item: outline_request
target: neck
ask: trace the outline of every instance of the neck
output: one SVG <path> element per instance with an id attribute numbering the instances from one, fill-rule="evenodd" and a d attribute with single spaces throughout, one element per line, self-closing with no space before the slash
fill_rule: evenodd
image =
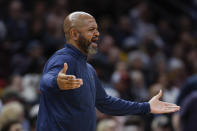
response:
<path id="1" fill-rule="evenodd" d="M 85 55 L 87 56 L 87 53 L 82 50 L 79 46 L 77 42 L 72 40 L 69 40 L 66 42 L 72 45 Z"/>

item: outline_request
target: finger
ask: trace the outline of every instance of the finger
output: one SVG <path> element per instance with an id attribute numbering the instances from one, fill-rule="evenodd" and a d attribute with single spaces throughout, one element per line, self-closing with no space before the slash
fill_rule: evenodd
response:
<path id="1" fill-rule="evenodd" d="M 81 80 L 79 79 L 58 79 L 59 81 L 65 84 L 69 84 L 76 83 L 82 84 Z"/>
<path id="2" fill-rule="evenodd" d="M 69 79 L 68 82 L 81 82 L 79 83 L 83 84 L 83 80 L 79 78 L 77 79 Z"/>
<path id="3" fill-rule="evenodd" d="M 72 79 L 76 79 L 76 76 L 72 75 L 66 75 L 62 73 L 60 73 L 59 76 L 60 79 L 71 80 Z"/>
<path id="4" fill-rule="evenodd" d="M 165 106 L 164 109 L 180 109 L 180 106 Z"/>
<path id="5" fill-rule="evenodd" d="M 64 91 L 65 90 L 72 89 L 76 89 L 80 87 L 80 85 L 76 85 L 72 86 L 68 85 L 69 86 L 63 86 Z"/>
<path id="6" fill-rule="evenodd" d="M 59 78 L 59 80 L 63 81 L 65 83 L 74 83 L 78 82 L 82 84 L 83 84 L 83 83 L 82 79 L 69 79 L 63 78 Z"/>
<path id="7" fill-rule="evenodd" d="M 163 110 L 165 110 L 165 112 L 175 112 L 180 110 L 180 107 L 167 107 Z"/>
<path id="8" fill-rule="evenodd" d="M 165 102 L 163 102 L 165 106 L 178 106 L 176 104 Z"/>
<path id="9" fill-rule="evenodd" d="M 179 109 L 181 108 L 178 106 L 166 106 L 163 108 L 168 109 L 176 109 L 174 108 Z"/>
<path id="10" fill-rule="evenodd" d="M 79 79 L 81 80 L 81 84 L 83 85 L 83 79 Z"/>
<path id="11" fill-rule="evenodd" d="M 73 81 L 71 82 L 67 80 L 66 81 L 64 80 L 60 82 L 64 83 L 62 84 L 65 85 L 71 85 L 72 86 L 77 84 L 78 85 L 82 85 L 84 84 L 80 82 L 82 81 Z"/>
<path id="12" fill-rule="evenodd" d="M 66 70 L 67 72 L 68 67 L 67 63 L 64 63 L 64 67 L 62 71 L 62 73 L 66 74 Z"/>
<path id="13" fill-rule="evenodd" d="M 65 81 L 67 84 L 78 83 L 81 85 L 83 85 L 83 81 L 80 79 L 72 79 L 74 80 L 69 80 Z"/>
<path id="14" fill-rule="evenodd" d="M 179 111 L 175 109 L 169 109 L 171 110 L 167 110 L 162 113 L 171 113 Z"/>
<path id="15" fill-rule="evenodd" d="M 76 85 L 81 85 L 83 84 L 79 81 L 73 81 L 71 82 L 67 80 L 59 80 L 59 82 L 60 82 L 64 85 L 73 85 L 78 84 Z"/>
<path id="16" fill-rule="evenodd" d="M 162 90 L 158 91 L 160 92 L 155 96 L 158 100 L 159 99 L 162 97 Z"/>
<path id="17" fill-rule="evenodd" d="M 179 111 L 178 109 L 164 109 L 160 110 L 161 111 L 157 114 L 170 113 L 171 113 Z"/>

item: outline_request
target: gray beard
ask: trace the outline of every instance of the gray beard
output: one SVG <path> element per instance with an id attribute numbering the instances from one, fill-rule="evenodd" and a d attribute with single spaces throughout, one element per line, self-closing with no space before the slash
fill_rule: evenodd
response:
<path id="1" fill-rule="evenodd" d="M 89 45 L 88 49 L 88 53 L 89 55 L 93 55 L 97 53 L 98 49 L 97 51 L 97 48 L 95 48 L 90 45 Z"/>
<path id="2" fill-rule="evenodd" d="M 78 42 L 78 44 L 82 51 L 83 50 L 86 54 L 87 55 L 92 55 L 97 53 L 97 47 L 95 48 L 90 44 L 92 43 L 87 40 L 80 34 Z"/>

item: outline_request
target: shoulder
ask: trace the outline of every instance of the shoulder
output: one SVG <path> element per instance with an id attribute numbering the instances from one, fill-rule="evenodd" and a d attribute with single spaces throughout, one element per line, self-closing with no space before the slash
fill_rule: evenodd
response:
<path id="1" fill-rule="evenodd" d="M 186 87 L 191 86 L 196 86 L 197 84 L 197 75 L 194 75 L 190 77 L 185 81 L 185 85 Z"/>
<path id="2" fill-rule="evenodd" d="M 186 107 L 196 106 L 196 103 L 195 105 L 197 98 L 197 91 L 196 91 L 194 92 L 189 95 L 188 94 L 188 98 L 187 96 L 183 101 L 181 106 L 182 106 L 184 110 Z"/>
<path id="3" fill-rule="evenodd" d="M 62 48 L 64 49 L 61 49 L 55 52 L 49 59 L 46 64 L 47 67 L 49 68 L 53 66 L 57 66 L 59 65 L 63 67 L 64 63 L 66 63 L 71 66 L 75 65 L 76 61 L 72 55 L 68 53 L 67 49 L 66 48 Z"/>
<path id="4" fill-rule="evenodd" d="M 96 72 L 92 65 L 88 63 L 87 64 L 88 69 L 92 70 L 90 71 Z"/>
<path id="5" fill-rule="evenodd" d="M 92 72 L 92 73 L 96 79 L 98 79 L 96 71 L 93 66 L 88 63 L 87 64 L 88 69 Z"/>
<path id="6" fill-rule="evenodd" d="M 190 83 L 197 83 L 197 75 L 192 75 L 194 76 L 189 77 L 187 81 Z"/>

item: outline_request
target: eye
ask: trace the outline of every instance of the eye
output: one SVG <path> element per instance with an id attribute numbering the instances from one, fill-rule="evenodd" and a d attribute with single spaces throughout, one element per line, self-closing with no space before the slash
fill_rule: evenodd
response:
<path id="1" fill-rule="evenodd" d="M 94 31 L 94 28 L 90 28 L 89 31 Z"/>

